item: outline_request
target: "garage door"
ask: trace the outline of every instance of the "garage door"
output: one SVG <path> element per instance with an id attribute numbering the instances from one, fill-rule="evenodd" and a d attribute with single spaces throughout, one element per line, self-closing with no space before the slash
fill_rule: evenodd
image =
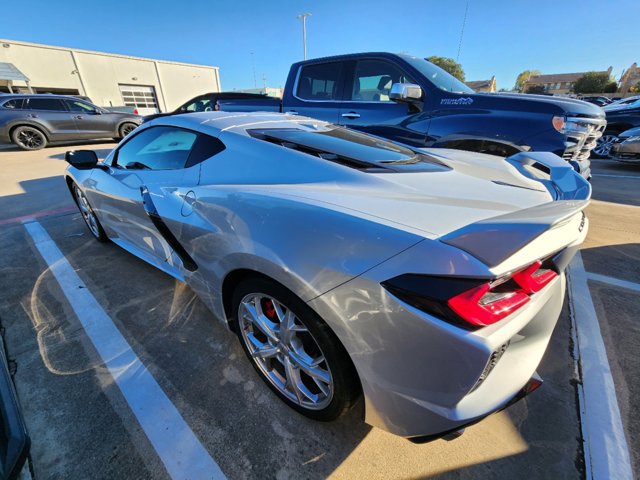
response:
<path id="1" fill-rule="evenodd" d="M 135 107 L 140 115 L 147 115 L 157 113 L 159 112 L 157 99 L 154 86 L 124 85 L 120 84 L 119 87 L 125 106 Z"/>

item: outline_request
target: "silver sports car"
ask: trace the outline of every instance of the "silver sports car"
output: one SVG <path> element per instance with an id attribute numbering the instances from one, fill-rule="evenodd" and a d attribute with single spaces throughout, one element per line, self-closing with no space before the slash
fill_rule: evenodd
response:
<path id="1" fill-rule="evenodd" d="M 66 181 L 90 230 L 98 241 L 110 241 L 191 286 L 215 316 L 237 334 L 249 360 L 273 392 L 298 412 L 318 420 L 332 420 L 348 410 L 363 394 L 366 422 L 417 442 L 449 435 L 524 396 L 542 383 L 535 374 L 560 312 L 565 292 L 564 269 L 588 231 L 584 212 L 592 189 L 563 159 L 549 153 L 520 153 L 506 159 L 477 153 L 439 149 L 415 149 L 313 119 L 277 114 L 211 112 L 163 117 L 143 125 L 127 136 L 101 164 L 91 151 L 68 152 Z"/>

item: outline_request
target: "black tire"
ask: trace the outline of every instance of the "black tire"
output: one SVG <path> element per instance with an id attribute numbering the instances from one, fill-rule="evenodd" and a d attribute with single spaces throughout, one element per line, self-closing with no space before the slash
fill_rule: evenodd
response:
<path id="1" fill-rule="evenodd" d="M 290 407 L 309 418 L 320 421 L 331 421 L 346 413 L 357 401 L 361 393 L 360 383 L 353 365 L 346 351 L 334 333 L 314 311 L 293 293 L 278 283 L 262 277 L 253 277 L 244 280 L 238 285 L 233 293 L 232 302 L 232 328 L 237 334 L 244 351 L 255 369 L 267 385 Z M 333 390 L 330 403 L 321 409 L 310 409 L 293 401 L 280 391 L 261 369 L 257 362 L 252 356 L 241 331 L 242 327 L 239 320 L 240 306 L 243 299 L 252 294 L 263 294 L 271 297 L 294 313 L 301 325 L 308 330 L 303 335 L 310 335 L 320 349 L 320 353 L 324 358 L 333 383 Z"/>
<path id="2" fill-rule="evenodd" d="M 121 125 L 118 130 L 119 136 L 118 140 L 121 140 L 138 127 L 138 125 L 134 123 L 130 122 L 126 122 Z"/>
<path id="3" fill-rule="evenodd" d="M 97 241 L 104 243 L 108 242 L 109 240 L 99 220 L 84 193 L 74 182 L 71 185 L 72 194 L 84 221 L 90 232 Z"/>
<path id="4" fill-rule="evenodd" d="M 20 126 L 11 131 L 11 138 L 13 143 L 23 150 L 31 151 L 43 149 L 47 146 L 48 141 L 46 135 L 40 130 L 34 127 L 28 126 Z"/>

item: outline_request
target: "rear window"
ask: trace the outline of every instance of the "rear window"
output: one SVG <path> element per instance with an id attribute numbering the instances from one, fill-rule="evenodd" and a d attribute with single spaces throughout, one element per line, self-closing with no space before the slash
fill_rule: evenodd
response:
<path id="1" fill-rule="evenodd" d="M 66 110 L 63 104 L 59 99 L 51 98 L 29 98 L 27 102 L 27 109 L 36 110 L 59 111 L 66 111 Z"/>
<path id="2" fill-rule="evenodd" d="M 434 158 L 397 144 L 365 134 L 339 127 L 312 131 L 294 128 L 290 129 L 259 129 L 247 130 L 252 137 L 262 140 L 330 161 L 342 164 L 349 167 L 371 172 L 435 171 L 441 171 L 449 168 Z"/>
<path id="3" fill-rule="evenodd" d="M 13 99 L 6 101 L 0 105 L 3 106 L 1 107 L 8 109 L 22 109 L 23 105 L 24 99 L 20 98 L 21 99 Z"/>
<path id="4" fill-rule="evenodd" d="M 333 62 L 306 66 L 302 68 L 298 81 L 296 94 L 300 99 L 319 101 L 340 100 L 341 96 L 339 81 L 341 77 L 342 62 Z"/>

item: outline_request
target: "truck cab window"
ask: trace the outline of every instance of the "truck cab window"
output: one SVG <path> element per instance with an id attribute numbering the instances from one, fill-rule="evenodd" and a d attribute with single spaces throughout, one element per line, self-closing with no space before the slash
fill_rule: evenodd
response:
<path id="1" fill-rule="evenodd" d="M 297 97 L 304 100 L 325 101 L 340 101 L 339 83 L 341 71 L 341 62 L 333 62 L 306 66 L 302 68 L 298 81 L 296 93 Z"/>
<path id="2" fill-rule="evenodd" d="M 358 62 L 356 67 L 352 85 L 350 101 L 379 102 L 390 102 L 389 94 L 392 84 L 397 83 L 416 83 L 397 67 L 390 62 L 379 60 L 364 60 Z"/>

